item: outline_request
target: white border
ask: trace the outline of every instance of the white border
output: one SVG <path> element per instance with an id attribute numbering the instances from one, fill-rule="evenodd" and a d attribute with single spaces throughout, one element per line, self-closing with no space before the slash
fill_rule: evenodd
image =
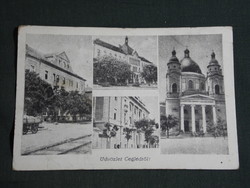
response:
<path id="1" fill-rule="evenodd" d="M 233 52 L 233 39 L 231 27 L 214 27 L 192 28 L 165 28 L 131 29 L 109 28 L 84 28 L 62 27 L 25 26 L 19 27 L 18 46 L 17 80 L 16 93 L 17 98 L 16 103 L 15 135 L 14 144 L 14 149 L 13 170 L 36 170 L 91 169 L 239 169 L 237 138 L 235 104 L 234 81 Z M 22 129 L 22 122 L 24 95 L 24 77 L 25 43 L 27 33 L 38 34 L 83 35 L 108 35 L 112 36 L 131 35 L 152 35 L 156 36 L 163 35 L 194 35 L 217 34 L 222 34 L 223 47 L 224 77 L 226 106 L 228 129 L 229 155 L 182 155 L 178 154 L 172 155 L 160 154 L 160 149 L 156 149 L 114 150 L 92 150 L 92 154 L 79 155 L 45 156 L 20 156 Z M 130 162 L 126 161 L 118 162 L 104 162 L 100 161 L 100 157 L 127 157 L 150 157 L 150 162 Z M 118 95 L 139 96 L 144 94 L 158 96 L 158 91 L 129 90 L 127 91 L 121 91 L 115 94 Z M 92 95 L 106 95 L 118 91 L 113 90 L 105 91 L 95 90 Z M 158 76 L 159 79 L 159 71 Z"/>

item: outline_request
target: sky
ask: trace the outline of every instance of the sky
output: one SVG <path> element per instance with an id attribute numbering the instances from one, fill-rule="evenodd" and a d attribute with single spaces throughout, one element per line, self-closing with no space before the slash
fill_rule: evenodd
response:
<path id="1" fill-rule="evenodd" d="M 157 64 L 157 37 L 155 36 L 128 36 L 128 43 L 130 47 L 137 51 L 140 57 L 141 56 L 154 63 L 155 64 Z M 98 38 L 101 40 L 108 43 L 113 45 L 119 47 L 119 45 L 123 45 L 125 42 L 125 37 L 127 36 L 96 36 L 92 38 L 94 39 Z"/>
<path id="2" fill-rule="evenodd" d="M 93 80 L 92 69 L 92 36 L 63 35 L 59 35 L 37 34 L 26 34 L 26 43 L 31 47 L 37 51 L 43 54 L 56 53 L 65 51 L 70 61 L 70 63 L 74 73 L 82 77 L 87 80 L 85 85 L 92 87 Z"/>
<path id="3" fill-rule="evenodd" d="M 166 80 L 167 64 L 172 55 L 173 48 L 175 48 L 176 56 L 179 60 L 183 59 L 184 55 L 184 51 L 187 47 L 190 52 L 190 56 L 200 67 L 202 72 L 206 77 L 207 71 L 207 66 L 211 59 L 211 54 L 213 50 L 216 54 L 216 58 L 221 66 L 223 71 L 222 47 L 222 35 L 179 35 L 177 36 L 159 36 L 158 40 L 159 40 L 159 78 L 159 82 L 160 102 L 164 102 L 166 95 Z"/>
<path id="4" fill-rule="evenodd" d="M 143 102 L 150 113 L 149 116 L 150 119 L 155 119 L 155 121 L 159 123 L 158 120 L 159 122 L 159 112 L 158 114 L 159 109 L 158 102 L 158 97 L 156 96 L 141 96 L 139 97 L 142 102 Z"/>

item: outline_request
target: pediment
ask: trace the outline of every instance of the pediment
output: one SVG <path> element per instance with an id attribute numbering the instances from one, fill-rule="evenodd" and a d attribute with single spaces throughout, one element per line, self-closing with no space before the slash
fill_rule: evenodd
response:
<path id="1" fill-rule="evenodd" d="M 190 95 L 181 97 L 181 99 L 185 99 L 183 100 L 188 99 L 195 99 L 198 100 L 196 99 L 205 100 L 214 100 L 214 98 L 206 95 L 198 94 L 193 94 L 195 95 Z"/>
<path id="2" fill-rule="evenodd" d="M 59 57 L 67 61 L 68 63 L 69 61 L 69 59 L 65 52 L 61 52 L 63 53 L 58 54 Z"/>

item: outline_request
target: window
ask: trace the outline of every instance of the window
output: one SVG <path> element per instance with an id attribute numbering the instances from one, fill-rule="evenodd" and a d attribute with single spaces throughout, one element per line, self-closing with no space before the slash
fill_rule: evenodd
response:
<path id="1" fill-rule="evenodd" d="M 97 57 L 100 57 L 100 49 L 97 49 Z"/>
<path id="2" fill-rule="evenodd" d="M 117 101 L 117 97 L 115 97 L 115 101 Z"/>
<path id="3" fill-rule="evenodd" d="M 48 71 L 45 71 L 45 78 L 47 81 L 48 77 Z"/>
<path id="4" fill-rule="evenodd" d="M 205 86 L 204 82 L 201 82 L 200 84 L 200 88 L 201 90 L 205 90 Z"/>
<path id="5" fill-rule="evenodd" d="M 188 114 L 188 112 L 185 108 L 184 110 L 184 114 Z"/>
<path id="6" fill-rule="evenodd" d="M 76 88 L 78 88 L 78 82 L 76 82 Z"/>
<path id="7" fill-rule="evenodd" d="M 63 77 L 63 84 L 65 84 L 65 77 Z"/>
<path id="8" fill-rule="evenodd" d="M 175 82 L 172 86 L 172 91 L 173 93 L 177 93 L 177 84 Z"/>
<path id="9" fill-rule="evenodd" d="M 114 120 L 116 120 L 116 111 L 114 114 Z"/>
<path id="10" fill-rule="evenodd" d="M 56 76 L 54 72 L 53 75 L 53 80 L 56 81 Z"/>
<path id="11" fill-rule="evenodd" d="M 68 70 L 69 69 L 69 65 L 67 65 Z"/>
<path id="12" fill-rule="evenodd" d="M 129 117 L 130 124 L 132 124 L 132 119 L 133 118 Z"/>
<path id="13" fill-rule="evenodd" d="M 35 66 L 33 65 L 31 65 L 30 71 L 34 72 L 35 70 Z"/>
<path id="14" fill-rule="evenodd" d="M 56 80 L 57 84 L 59 81 L 59 75 L 57 75 Z"/>
<path id="15" fill-rule="evenodd" d="M 191 80 L 189 80 L 188 84 L 188 88 L 191 89 L 193 89 L 193 81 Z"/>
<path id="16" fill-rule="evenodd" d="M 220 90 L 219 85 L 215 85 L 215 94 L 220 94 Z"/>

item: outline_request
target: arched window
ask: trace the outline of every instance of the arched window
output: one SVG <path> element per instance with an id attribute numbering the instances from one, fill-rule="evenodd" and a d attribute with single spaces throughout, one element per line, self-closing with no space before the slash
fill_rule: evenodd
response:
<path id="1" fill-rule="evenodd" d="M 215 85 L 215 94 L 220 94 L 220 90 L 219 85 Z"/>
<path id="2" fill-rule="evenodd" d="M 189 89 L 193 89 L 194 88 L 193 83 L 192 79 L 191 81 L 190 79 L 188 82 L 188 87 Z"/>
<path id="3" fill-rule="evenodd" d="M 177 84 L 175 83 L 173 84 L 172 85 L 172 91 L 173 93 L 177 93 Z"/>

